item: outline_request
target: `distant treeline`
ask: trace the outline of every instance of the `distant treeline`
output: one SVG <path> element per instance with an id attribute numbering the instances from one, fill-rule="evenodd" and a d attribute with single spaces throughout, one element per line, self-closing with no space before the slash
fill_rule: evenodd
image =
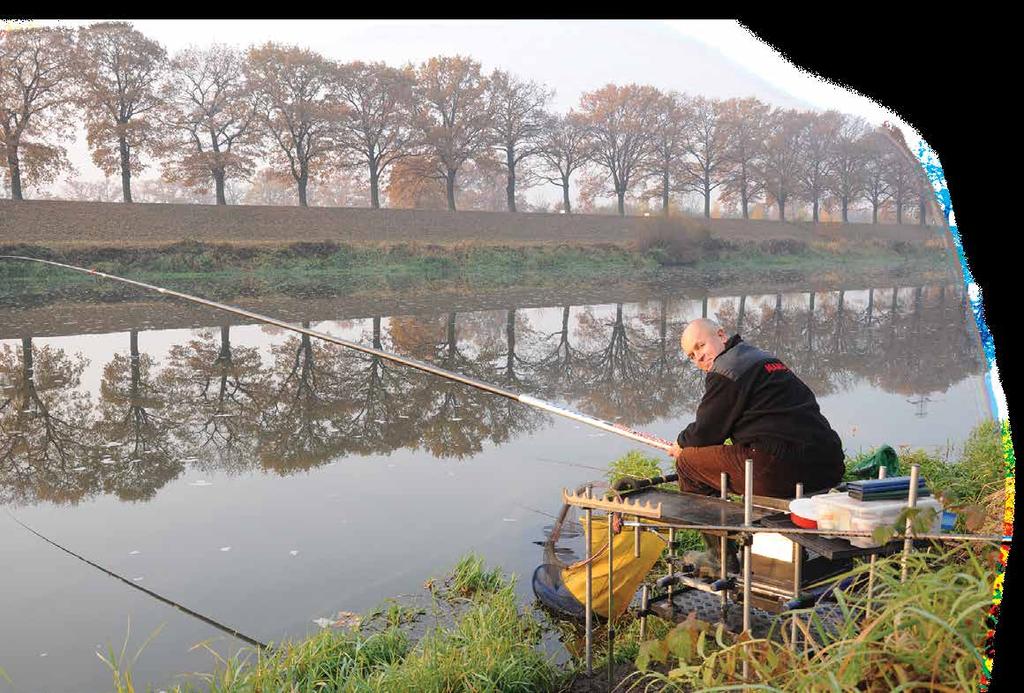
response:
<path id="1" fill-rule="evenodd" d="M 6 153 L 3 182 L 13 200 L 22 200 L 26 184 L 39 188 L 73 172 L 64 145 L 83 122 L 94 163 L 109 176 L 121 175 L 120 198 L 131 203 L 133 178 L 149 160 L 159 161 L 163 183 L 171 190 L 193 191 L 177 201 L 201 200 L 213 190 L 217 203 L 281 204 L 284 189 L 293 189 L 299 205 L 308 206 L 311 190 L 329 203 L 379 208 L 385 195 L 388 206 L 434 208 L 527 209 L 521 190 L 545 182 L 562 188 L 562 211 L 572 213 L 571 180 L 577 181 L 580 206 L 593 211 L 598 200 L 615 197 L 617 212 L 659 210 L 666 215 L 684 199 L 699 199 L 708 218 L 714 206 L 745 218 L 762 216 L 769 205 L 782 220 L 809 211 L 811 220 L 848 219 L 851 208 L 870 206 L 874 223 L 882 213 L 897 222 L 926 222 L 933 190 L 897 127 L 871 127 L 864 119 L 832 111 L 812 112 L 773 107 L 754 98 L 712 99 L 634 84 L 606 86 L 581 95 L 577 106 L 563 114 L 551 111 L 552 89 L 497 69 L 484 75 L 480 63 L 466 56 L 437 56 L 420 64 L 340 63 L 302 47 L 268 43 L 241 51 L 222 45 L 191 47 L 170 58 L 162 46 L 124 22 L 100 22 L 74 31 L 63 27 L 11 28 L 0 33 L 0 137 Z M 72 196 L 110 199 L 109 186 L 69 183 Z"/>

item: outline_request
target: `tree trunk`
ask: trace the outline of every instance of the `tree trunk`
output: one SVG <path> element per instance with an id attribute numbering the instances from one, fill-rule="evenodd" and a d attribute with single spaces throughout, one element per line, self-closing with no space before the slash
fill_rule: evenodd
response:
<path id="1" fill-rule="evenodd" d="M 819 202 L 817 197 L 815 197 L 812 202 L 812 219 L 815 224 L 819 223 Z"/>
<path id="2" fill-rule="evenodd" d="M 140 400 L 141 386 L 142 382 L 141 373 L 141 359 L 138 344 L 138 330 L 130 330 L 130 407 L 132 411 L 132 417 L 136 430 L 144 421 L 144 419 L 140 420 L 140 414 L 144 416 Z M 136 437 L 136 449 L 138 446 L 138 440 Z"/>
<path id="3" fill-rule="evenodd" d="M 902 208 L 903 204 L 901 199 L 898 199 L 896 206 L 896 224 L 902 224 Z"/>
<path id="4" fill-rule="evenodd" d="M 298 200 L 301 207 L 308 207 L 307 193 L 308 177 L 308 173 L 303 171 L 297 181 Z"/>
<path id="5" fill-rule="evenodd" d="M 563 200 L 563 207 L 566 214 L 572 214 L 570 196 L 569 177 L 567 176 L 562 176 Z"/>
<path id="6" fill-rule="evenodd" d="M 507 205 L 508 211 L 514 213 L 517 211 L 516 206 L 515 195 L 516 185 L 514 152 L 510 147 L 506 152 L 507 180 L 506 188 L 507 198 Z"/>
<path id="7" fill-rule="evenodd" d="M 456 211 L 455 192 L 456 171 L 452 170 L 448 170 L 446 176 L 446 188 L 448 211 Z"/>
<path id="8" fill-rule="evenodd" d="M 872 204 L 872 224 L 878 224 L 878 204 L 873 201 Z"/>
<path id="9" fill-rule="evenodd" d="M 380 209 L 379 188 L 379 180 L 380 174 L 375 163 L 371 161 L 369 165 L 370 195 L 371 209 Z"/>
<path id="10" fill-rule="evenodd" d="M 17 145 L 8 145 L 7 150 L 7 160 L 11 184 L 11 199 L 15 201 L 19 201 L 23 200 L 20 170 L 20 165 Z"/>
<path id="11" fill-rule="evenodd" d="M 704 196 L 704 217 L 710 219 L 710 190 L 708 186 L 709 185 L 705 185 Z"/>
<path id="12" fill-rule="evenodd" d="M 123 198 L 124 203 L 132 203 L 131 186 L 130 154 L 128 145 L 125 135 L 120 135 L 119 140 L 120 158 Z"/>
<path id="13" fill-rule="evenodd" d="M 515 323 L 515 309 L 507 309 L 506 326 L 506 342 L 507 346 L 506 369 L 506 379 L 510 382 L 515 381 L 515 333 L 514 329 Z"/>
<path id="14" fill-rule="evenodd" d="M 23 379 L 27 387 L 33 387 L 34 369 L 32 347 L 32 337 L 22 337 L 22 365 Z"/>
<path id="15" fill-rule="evenodd" d="M 230 325 L 222 325 L 220 329 L 221 337 L 221 344 L 218 356 L 218 361 L 231 362 Z"/>
<path id="16" fill-rule="evenodd" d="M 814 343 L 813 338 L 815 294 L 812 290 L 809 297 L 808 320 L 807 329 L 808 339 L 807 346 L 809 354 L 813 354 L 813 347 Z"/>
<path id="17" fill-rule="evenodd" d="M 925 225 L 926 221 L 926 203 L 923 191 L 919 202 L 919 225 Z"/>
<path id="18" fill-rule="evenodd" d="M 777 201 L 778 201 L 779 211 L 779 221 L 785 221 L 785 199 L 780 197 Z"/>
<path id="19" fill-rule="evenodd" d="M 670 181 L 668 172 L 665 169 L 662 176 L 662 206 L 663 216 L 669 216 L 669 195 Z"/>
<path id="20" fill-rule="evenodd" d="M 625 190 L 616 190 L 617 194 L 618 210 L 620 216 L 625 216 L 624 202 Z"/>
<path id="21" fill-rule="evenodd" d="M 743 219 L 749 219 L 749 213 L 748 208 L 749 204 L 747 192 L 745 183 L 744 182 L 741 192 L 741 199 L 742 213 Z"/>
<path id="22" fill-rule="evenodd" d="M 848 199 L 845 195 L 842 198 L 842 219 L 843 223 L 848 223 Z"/>
<path id="23" fill-rule="evenodd" d="M 225 171 L 222 169 L 218 169 L 213 171 L 216 193 L 216 204 L 221 206 L 226 205 L 225 188 Z"/>

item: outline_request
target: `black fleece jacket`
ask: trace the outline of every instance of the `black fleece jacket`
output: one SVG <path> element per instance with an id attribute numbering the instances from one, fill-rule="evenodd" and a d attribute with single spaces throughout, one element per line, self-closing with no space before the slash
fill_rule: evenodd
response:
<path id="1" fill-rule="evenodd" d="M 804 458 L 811 452 L 816 457 L 825 456 L 831 460 L 843 460 L 842 442 L 822 414 L 811 390 L 776 357 L 742 341 L 738 334 L 727 340 L 724 351 L 717 356 L 705 380 L 706 391 L 698 407 L 695 421 L 679 434 L 677 441 L 681 447 L 719 445 L 729 438 L 737 445 L 749 445 L 782 459 Z"/>

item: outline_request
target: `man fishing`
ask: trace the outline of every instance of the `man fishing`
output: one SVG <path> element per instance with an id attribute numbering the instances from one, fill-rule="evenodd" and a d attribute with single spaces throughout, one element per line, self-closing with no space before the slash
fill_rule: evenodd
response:
<path id="1" fill-rule="evenodd" d="M 777 357 L 743 342 L 738 334 L 731 337 L 716 323 L 706 317 L 691 321 L 681 334 L 681 351 L 700 369 L 706 373 L 705 392 L 696 412 L 696 420 L 684 429 L 667 453 L 675 459 L 680 491 L 708 495 L 719 495 L 722 471 L 727 474 L 729 491 L 742 494 L 745 460 L 753 459 L 753 494 L 784 498 L 794 497 L 796 483 L 803 483 L 805 494 L 825 490 L 840 482 L 844 472 L 844 455 L 840 439 L 822 414 L 812 391 Z M 707 554 L 690 557 L 696 562 L 707 560 L 714 572 L 720 564 L 720 543 L 715 536 L 704 534 Z M 730 541 L 726 561 L 729 572 L 739 571 L 735 542 Z"/>
<path id="2" fill-rule="evenodd" d="M 825 490 L 839 483 L 844 473 L 844 455 L 840 438 L 822 414 L 812 391 L 777 357 L 743 342 L 738 334 L 731 337 L 713 320 L 702 318 L 689 322 L 681 337 L 682 352 L 700 369 L 706 373 L 705 392 L 696 412 L 696 420 L 684 429 L 668 452 L 674 458 L 681 491 L 717 496 L 720 489 L 720 472 L 726 472 L 731 492 L 742 493 L 745 459 L 753 459 L 753 490 L 755 495 L 785 498 L 794 497 L 796 483 L 803 483 L 805 494 Z M 730 438 L 733 445 L 723 444 Z"/>

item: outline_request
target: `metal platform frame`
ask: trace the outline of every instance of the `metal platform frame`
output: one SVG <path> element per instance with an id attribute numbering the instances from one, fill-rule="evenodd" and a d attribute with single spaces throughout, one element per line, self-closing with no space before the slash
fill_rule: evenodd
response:
<path id="1" fill-rule="evenodd" d="M 873 590 L 876 555 L 902 551 L 902 578 L 906 579 L 908 555 L 914 544 L 909 518 L 905 529 L 906 538 L 873 548 L 852 547 L 845 539 L 826 539 L 822 534 L 856 537 L 871 536 L 869 531 L 800 530 L 775 508 L 759 506 L 755 516 L 753 485 L 753 459 L 745 460 L 742 524 L 737 526 L 737 504 L 728 499 L 728 477 L 721 473 L 719 498 L 682 493 L 670 495 L 684 497 L 692 516 L 704 512 L 703 522 L 683 523 L 663 519 L 664 502 L 654 502 L 663 491 L 644 489 L 629 497 L 614 501 L 594 496 L 590 487 L 582 494 L 563 492 L 563 500 L 584 510 L 586 526 L 585 657 L 588 676 L 593 669 L 592 512 L 598 509 L 633 517 L 633 521 L 624 521 L 623 526 L 632 527 L 635 533 L 634 556 L 639 556 L 641 530 L 669 531 L 669 567 L 673 568 L 675 530 L 692 529 L 720 536 L 720 574 L 718 579 L 710 582 L 691 575 L 672 573 L 654 582 L 658 586 L 667 588 L 666 595 L 652 599 L 649 583 L 643 584 L 640 611 L 642 638 L 646 631 L 646 619 L 652 603 L 666 599 L 671 608 L 675 585 L 719 594 L 724 617 L 730 601 L 730 592 L 740 591 L 743 610 L 742 629 L 749 632 L 751 626 L 751 611 L 754 601 L 780 606 L 785 598 L 800 599 L 804 582 L 804 554 L 808 549 L 832 562 L 870 555 L 867 590 L 869 600 Z M 753 578 L 752 536 L 760 531 L 786 535 L 793 545 L 791 590 Z M 741 576 L 729 576 L 726 559 L 729 539 L 738 539 L 743 549 Z M 614 641 L 613 590 L 608 588 L 608 682 L 612 684 Z M 608 521 L 608 582 L 614 584 L 613 522 Z M 919 465 L 911 466 L 908 507 L 916 508 Z M 845 571 L 844 567 L 836 573 L 815 576 L 815 583 Z M 803 497 L 803 484 L 796 484 L 795 498 Z M 795 618 L 792 623 L 794 644 L 797 627 Z M 879 478 L 885 478 L 885 469 L 880 469 Z M 748 675 L 744 662 L 744 679 Z"/>

